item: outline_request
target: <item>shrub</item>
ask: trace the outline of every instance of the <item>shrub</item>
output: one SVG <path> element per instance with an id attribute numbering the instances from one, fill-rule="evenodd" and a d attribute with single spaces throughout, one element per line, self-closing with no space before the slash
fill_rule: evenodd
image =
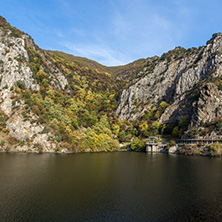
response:
<path id="1" fill-rule="evenodd" d="M 179 124 L 181 129 L 184 131 L 188 129 L 189 124 L 189 120 L 187 118 L 183 117 L 180 119 L 180 124 Z"/>
<path id="2" fill-rule="evenodd" d="M 178 126 L 175 126 L 172 132 L 172 136 L 174 137 L 178 137 L 179 135 L 179 131 Z"/>
<path id="3" fill-rule="evenodd" d="M 210 150 L 211 156 L 219 155 L 221 146 L 222 145 L 218 142 L 214 143 L 210 145 Z"/>
<path id="4" fill-rule="evenodd" d="M 49 133 L 50 130 L 46 127 L 44 127 L 43 131 L 40 133 L 43 134 Z"/>
<path id="5" fill-rule="evenodd" d="M 1 140 L 0 145 L 0 146 L 4 146 L 5 145 L 5 141 L 3 140 Z"/>
<path id="6" fill-rule="evenodd" d="M 24 146 L 25 145 L 25 141 L 23 139 L 20 143 L 21 146 Z"/>
<path id="7" fill-rule="evenodd" d="M 9 133 L 9 129 L 4 128 L 3 127 L 2 132 L 8 134 Z"/>
<path id="8" fill-rule="evenodd" d="M 46 78 L 46 74 L 45 74 L 44 70 L 41 70 L 36 74 L 38 79 L 41 81 L 45 78 Z"/>
<path id="9" fill-rule="evenodd" d="M 12 145 L 16 144 L 18 142 L 16 138 L 11 136 L 8 138 L 8 143 Z"/>
<path id="10" fill-rule="evenodd" d="M 165 135 L 168 135 L 172 133 L 174 126 L 174 124 L 172 123 L 167 123 L 163 129 L 162 131 L 164 132 L 161 132 Z"/>
<path id="11" fill-rule="evenodd" d="M 222 119 L 219 119 L 216 124 L 216 128 L 218 131 L 222 131 Z"/>
<path id="12" fill-rule="evenodd" d="M 30 93 L 29 92 L 24 90 L 22 94 L 23 97 L 27 99 L 30 98 Z"/>
<path id="13" fill-rule="evenodd" d="M 25 89 L 25 82 L 22 80 L 18 80 L 16 83 L 17 86 L 21 89 Z"/>
<path id="14" fill-rule="evenodd" d="M 131 145 L 131 149 L 134 150 L 140 150 L 144 148 L 145 148 L 145 142 L 137 137 L 135 137 L 132 142 Z"/>
<path id="15" fill-rule="evenodd" d="M 121 143 L 126 141 L 126 140 L 125 136 L 126 138 L 125 131 L 121 131 L 118 136 L 119 138 L 119 140 Z"/>
<path id="16" fill-rule="evenodd" d="M 17 30 L 13 29 L 10 34 L 11 36 L 16 38 L 20 38 L 21 36 Z"/>
<path id="17" fill-rule="evenodd" d="M 75 119 L 73 119 L 71 123 L 71 125 L 75 128 L 73 129 L 78 129 L 79 125 L 78 126 L 78 121 Z"/>
<path id="18" fill-rule="evenodd" d="M 59 142 L 61 142 L 63 138 L 61 137 L 63 136 L 59 135 L 56 137 L 56 141 Z"/>
<path id="19" fill-rule="evenodd" d="M 176 145 L 176 142 L 174 140 L 170 140 L 169 146 L 171 147 Z"/>

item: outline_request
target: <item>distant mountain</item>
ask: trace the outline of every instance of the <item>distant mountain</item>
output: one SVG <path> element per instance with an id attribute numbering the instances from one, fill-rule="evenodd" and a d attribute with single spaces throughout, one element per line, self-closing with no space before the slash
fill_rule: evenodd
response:
<path id="1" fill-rule="evenodd" d="M 117 78 L 126 80 L 133 77 L 135 75 L 140 71 L 141 71 L 146 64 L 147 59 L 140 59 L 126 65 L 118 66 L 114 66 L 108 67 L 100 64 L 92 60 L 86 59 L 88 58 L 80 57 L 68 54 L 63 52 L 57 51 L 46 51 L 52 54 L 60 57 L 69 61 L 73 62 L 78 65 L 81 66 L 87 67 L 91 69 L 96 69 L 102 72 L 107 72 L 111 74 Z"/>
<path id="2" fill-rule="evenodd" d="M 4 18 L 0 16 L 0 131 L 0 151 L 45 152 L 91 152 L 120 150 L 119 142 L 133 142 L 134 147 L 142 147 L 143 143 L 140 139 L 155 135 L 179 137 L 185 135 L 191 137 L 195 136 L 218 135 L 222 133 L 222 75 L 222 37 L 220 33 L 214 35 L 207 45 L 197 48 L 186 49 L 179 47 L 164 54 L 160 57 L 155 56 L 150 58 L 140 59 L 124 66 L 107 67 L 89 59 L 70 55 L 62 52 L 42 50 L 37 46 L 29 35 L 11 26 Z"/>

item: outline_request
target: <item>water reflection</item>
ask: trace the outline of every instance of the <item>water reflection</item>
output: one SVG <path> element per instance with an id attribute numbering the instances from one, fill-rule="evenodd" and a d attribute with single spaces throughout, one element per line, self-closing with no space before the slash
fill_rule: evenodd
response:
<path id="1" fill-rule="evenodd" d="M 222 192 L 220 188 L 222 183 L 221 173 L 222 167 L 222 160 L 195 157 L 175 156 L 162 154 L 152 155 L 141 153 L 107 153 L 63 155 L 47 154 L 40 155 L 36 154 L 0 154 L 0 215 L 3 221 L 197 221 L 203 219 L 218 221 L 221 216 Z"/>

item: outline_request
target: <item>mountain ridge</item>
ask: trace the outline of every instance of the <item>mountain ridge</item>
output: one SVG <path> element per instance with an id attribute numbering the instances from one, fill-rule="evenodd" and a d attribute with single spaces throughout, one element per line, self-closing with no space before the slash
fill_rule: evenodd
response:
<path id="1" fill-rule="evenodd" d="M 18 152 L 87 152 L 112 151 L 120 149 L 119 142 L 126 142 L 136 144 L 134 149 L 143 147 L 145 143 L 140 139 L 159 135 L 159 137 L 168 136 L 178 138 L 183 136 L 222 135 L 222 90 L 222 33 L 214 34 L 204 47 L 186 49 L 178 47 L 165 53 L 160 57 L 156 56 L 138 60 L 123 66 L 111 67 L 104 66 L 94 61 L 60 52 L 40 49 L 29 35 L 9 25 L 4 18 L 0 17 L 0 137 L 1 143 L 0 150 Z"/>
<path id="2" fill-rule="evenodd" d="M 142 58 L 129 63 L 125 65 L 115 66 L 106 66 L 99 63 L 95 61 L 88 59 L 84 57 L 75 56 L 71 54 L 65 53 L 60 51 L 46 50 L 46 51 L 50 53 L 61 57 L 69 60 L 81 66 L 84 66 L 93 69 L 97 69 L 100 71 L 104 72 L 108 72 L 116 77 L 120 79 L 125 79 L 129 77 L 127 76 L 131 76 L 143 68 L 143 63 L 145 66 L 145 63 L 147 59 L 142 59 Z"/>

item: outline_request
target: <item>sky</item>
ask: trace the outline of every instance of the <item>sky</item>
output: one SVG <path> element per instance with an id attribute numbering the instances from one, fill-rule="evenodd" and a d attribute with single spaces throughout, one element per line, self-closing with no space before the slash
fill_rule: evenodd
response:
<path id="1" fill-rule="evenodd" d="M 91 59 L 108 66 L 122 65 L 131 62 L 140 58 L 145 58 L 157 55 L 160 56 L 165 52 L 179 46 L 186 48 L 203 46 L 210 39 L 213 33 L 222 32 L 222 0 L 119 0 L 0 0 L 0 15 L 6 18 L 9 23 L 32 36 L 35 42 L 40 48 L 50 50 L 57 50 Z"/>

